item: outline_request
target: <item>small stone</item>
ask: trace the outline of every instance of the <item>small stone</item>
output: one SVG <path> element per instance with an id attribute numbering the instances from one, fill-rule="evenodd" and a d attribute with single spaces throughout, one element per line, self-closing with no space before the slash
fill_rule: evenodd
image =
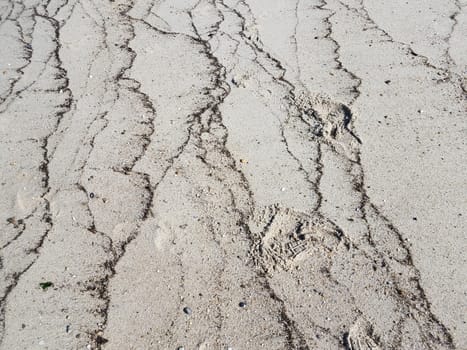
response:
<path id="1" fill-rule="evenodd" d="M 184 313 L 188 315 L 191 315 L 192 313 L 192 312 L 191 308 L 187 307 L 184 307 L 183 310 Z"/>
<path id="2" fill-rule="evenodd" d="M 97 345 L 101 345 L 104 344 L 108 342 L 108 339 L 105 338 L 100 335 L 97 335 L 95 339 Z"/>
<path id="3" fill-rule="evenodd" d="M 53 287 L 54 286 L 53 282 L 48 281 L 46 282 L 40 282 L 39 285 L 42 289 L 42 290 L 46 290 L 50 287 Z"/>
<path id="4" fill-rule="evenodd" d="M 243 308 L 246 307 L 247 303 L 243 301 L 242 300 L 239 304 L 239 307 Z"/>
<path id="5" fill-rule="evenodd" d="M 178 347 L 177 346 L 177 350 L 184 350 L 186 349 L 182 346 Z"/>

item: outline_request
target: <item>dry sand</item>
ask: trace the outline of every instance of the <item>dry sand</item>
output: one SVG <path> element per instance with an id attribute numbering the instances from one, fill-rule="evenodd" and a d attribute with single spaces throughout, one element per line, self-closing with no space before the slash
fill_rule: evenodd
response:
<path id="1" fill-rule="evenodd" d="M 199 0 L 0 0 L 0 45 L 1 285 L 0 349 L 360 349 L 467 349 L 467 221 L 467 102 L 467 0 Z"/>

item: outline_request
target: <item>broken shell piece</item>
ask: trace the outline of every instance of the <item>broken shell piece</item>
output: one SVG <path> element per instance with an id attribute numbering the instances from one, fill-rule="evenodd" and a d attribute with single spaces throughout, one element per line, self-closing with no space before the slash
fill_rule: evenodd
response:
<path id="1" fill-rule="evenodd" d="M 233 84 L 237 87 L 241 87 L 245 88 L 246 86 L 245 81 L 249 79 L 249 78 L 247 75 L 243 74 L 244 75 L 235 75 L 231 80 L 232 84 Z"/>

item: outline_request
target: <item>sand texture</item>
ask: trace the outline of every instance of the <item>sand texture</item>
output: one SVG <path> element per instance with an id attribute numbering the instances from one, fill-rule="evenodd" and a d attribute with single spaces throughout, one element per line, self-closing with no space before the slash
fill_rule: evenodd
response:
<path id="1" fill-rule="evenodd" d="M 0 349 L 101 349 L 304 350 L 467 349 L 467 0 L 0 0 Z"/>

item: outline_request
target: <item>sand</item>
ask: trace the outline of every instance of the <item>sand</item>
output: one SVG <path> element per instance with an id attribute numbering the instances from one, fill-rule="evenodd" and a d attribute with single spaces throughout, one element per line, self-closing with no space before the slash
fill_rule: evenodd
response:
<path id="1" fill-rule="evenodd" d="M 0 158 L 1 172 L 0 349 L 467 349 L 467 142 L 467 2 L 463 0 L 372 1 L 366 0 L 114 0 L 110 1 L 74 0 L 0 0 Z"/>

